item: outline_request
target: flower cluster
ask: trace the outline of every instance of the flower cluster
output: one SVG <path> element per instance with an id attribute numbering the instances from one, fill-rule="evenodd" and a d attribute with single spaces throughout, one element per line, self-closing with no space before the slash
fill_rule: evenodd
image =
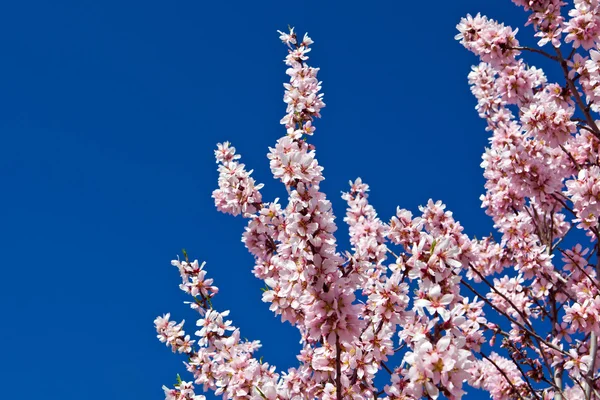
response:
<path id="1" fill-rule="evenodd" d="M 284 101 L 287 105 L 287 114 L 280 122 L 285 125 L 288 135 L 295 139 L 300 139 L 304 134 L 312 135 L 315 129 L 312 124 L 313 117 L 320 117 L 320 111 L 325 105 L 322 99 L 324 94 L 320 93 L 322 83 L 316 79 L 319 69 L 308 66 L 305 62 L 308 58 L 307 54 L 311 51 L 309 46 L 314 42 L 305 34 L 302 42 L 298 43 L 296 34 L 292 28 L 289 33 L 279 31 L 281 40 L 290 48 L 284 63 L 289 67 L 285 73 L 291 77 L 289 83 L 284 84 L 285 89 Z"/>
<path id="2" fill-rule="evenodd" d="M 209 286 L 213 280 L 203 280 L 205 271 L 199 266 L 197 261 L 192 262 L 175 260 L 171 263 L 180 269 L 183 283 L 181 289 L 195 298 L 191 307 L 199 312 L 200 316 L 196 324 L 199 328 L 195 333 L 198 342 L 191 340 L 183 329 L 183 322 L 179 323 L 169 321 L 170 315 L 168 314 L 155 320 L 159 340 L 165 343 L 175 351 L 186 354 L 188 358 L 186 365 L 188 371 L 193 374 L 195 385 L 202 385 L 205 391 L 209 389 L 228 398 L 243 399 L 255 394 L 255 384 L 260 387 L 273 398 L 274 389 L 279 376 L 274 372 L 274 368 L 253 358 L 253 354 L 260 346 L 260 342 L 241 341 L 239 329 L 235 328 L 227 318 L 229 311 L 219 312 L 212 308 L 211 297 L 219 291 L 215 286 Z M 166 400 L 205 400 L 204 396 L 196 395 L 192 383 L 181 381 L 172 389 L 164 387 Z M 204 282 L 203 289 L 197 289 L 196 293 L 188 286 L 190 282 Z"/>
<path id="3" fill-rule="evenodd" d="M 181 381 L 176 388 L 172 389 L 162 386 L 165 393 L 165 400 L 206 400 L 205 396 L 201 395 L 195 395 L 194 391 L 194 387 L 191 382 Z"/>
<path id="4" fill-rule="evenodd" d="M 561 40 L 561 35 L 564 29 L 564 19 L 561 13 L 561 9 L 566 3 L 561 0 L 511 0 L 518 5 L 524 7 L 525 11 L 530 11 L 531 13 L 526 25 L 533 25 L 536 32 L 535 36 L 540 38 L 537 45 L 542 46 L 550 42 L 552 46 L 560 46 Z"/>
<path id="5" fill-rule="evenodd" d="M 190 335 L 185 335 L 185 331 L 183 329 L 184 321 L 178 324 L 173 321 L 169 321 L 170 317 L 169 312 L 162 317 L 158 317 L 154 322 L 158 333 L 157 337 L 160 341 L 172 348 L 173 352 L 187 353 L 191 351 L 191 347 L 194 343 L 194 341 L 190 339 Z"/>
<path id="6" fill-rule="evenodd" d="M 598 0 L 574 0 L 574 8 L 570 10 L 568 14 L 571 18 L 566 22 L 564 31 L 567 35 L 564 39 L 566 43 L 573 42 L 573 48 L 583 47 L 587 51 L 596 45 L 600 39 L 600 9 Z"/>
<path id="7" fill-rule="evenodd" d="M 479 14 L 474 17 L 468 14 L 466 18 L 463 18 L 457 28 L 460 32 L 455 37 L 460 43 L 480 57 L 482 61 L 494 65 L 501 65 L 514 62 L 515 58 L 521 52 L 518 50 L 519 44 L 516 38 L 517 29 L 513 29 Z"/>
<path id="8" fill-rule="evenodd" d="M 218 149 L 215 152 L 216 159 L 219 164 L 219 188 L 213 192 L 213 196 L 217 210 L 237 216 L 241 213 L 247 215 L 255 213 L 261 206 L 262 197 L 259 190 L 263 187 L 263 184 L 255 184 L 254 179 L 250 176 L 253 171 L 245 171 L 245 165 L 236 161 L 241 157 L 235 153 L 235 148 L 229 145 L 229 141 L 218 145 Z"/>
<path id="9" fill-rule="evenodd" d="M 597 206 L 598 195 L 600 131 L 591 112 L 599 111 L 600 79 L 597 48 L 600 32 L 599 1 L 575 0 L 566 20 L 560 14 L 567 2 L 550 0 L 512 0 L 531 13 L 529 19 L 540 39 L 539 45 L 552 44 L 554 54 L 526 47 L 510 46 L 521 53 L 493 53 L 493 37 L 504 42 L 512 30 L 484 17 L 465 17 L 457 27 L 461 43 L 480 58 L 481 62 L 469 75 L 469 83 L 478 102 L 477 109 L 492 133 L 490 148 L 486 150 L 483 160 L 486 193 L 481 197 L 486 213 L 492 217 L 501 236 L 497 243 L 492 237 L 476 243 L 479 258 L 473 261 L 467 276 L 490 287 L 486 297 L 488 304 L 508 320 L 510 329 L 488 324 L 494 338 L 503 336 L 502 345 L 510 358 L 494 353 L 475 363 L 471 384 L 489 391 L 493 399 L 526 398 L 533 396 L 565 400 L 596 398 L 598 363 L 596 364 L 600 317 L 598 282 L 600 263 L 596 254 L 595 266 L 590 263 L 590 252 L 578 244 L 570 250 L 562 245 L 574 226 L 581 229 L 594 240 L 597 254 L 600 210 Z M 557 63 L 564 74 L 564 83 L 549 82 L 541 70 L 528 66 L 520 56 L 528 52 L 536 52 Z M 541 391 L 536 390 L 530 380 L 548 382 L 551 386 Z M 503 272 L 511 265 L 516 272 L 488 280 L 489 276 Z M 562 43 L 572 46 L 568 56 L 564 55 Z M 552 360 L 544 373 L 542 360 Z"/>
<path id="10" fill-rule="evenodd" d="M 580 170 L 577 177 L 566 182 L 567 189 L 566 193 L 570 198 L 573 203 L 573 210 L 575 211 L 577 218 L 575 221 L 580 223 L 580 227 L 590 230 L 598 226 L 598 220 L 600 217 L 600 166 L 594 165 L 589 168 Z"/>
<path id="11" fill-rule="evenodd" d="M 600 270 L 598 237 L 600 232 L 600 130 L 592 114 L 600 109 L 600 42 L 600 7 L 597 0 L 575 0 L 566 20 L 560 12 L 568 4 L 560 0 L 512 0 L 527 11 L 540 45 L 551 44 L 555 54 L 519 45 L 516 30 L 479 14 L 461 19 L 456 39 L 480 59 L 467 76 L 480 114 L 492 135 L 481 164 L 486 182 L 482 202 L 498 233 L 481 239 L 471 238 L 442 202 L 430 200 L 416 213 L 398 207 L 392 219 L 382 220 L 369 202 L 369 186 L 358 177 L 341 197 L 348 203 L 344 220 L 349 227 L 351 250 L 340 253 L 335 235 L 337 228 L 331 204 L 320 188 L 324 173 L 316 158 L 316 149 L 309 141 L 324 104 L 316 69 L 307 64 L 313 41 L 305 34 L 301 41 L 293 29 L 279 34 L 288 49 L 285 91 L 286 114 L 281 121 L 287 131 L 268 152 L 272 174 L 288 190 L 287 202 L 263 201 L 260 190 L 229 142 L 219 144 L 215 154 L 219 168 L 219 188 L 213 192 L 217 210 L 248 219 L 242 240 L 254 259 L 254 275 L 266 283 L 262 299 L 277 316 L 299 329 L 301 348 L 298 367 L 281 372 L 254 356 L 261 343 L 240 339 L 240 330 L 228 319 L 229 311 L 220 312 L 213 308 L 213 296 L 219 292 L 199 262 L 173 261 L 183 279 L 180 288 L 194 299 L 189 305 L 200 314 L 194 340 L 167 314 L 154 320 L 160 341 L 187 357 L 186 368 L 193 376 L 193 382 L 180 381 L 173 389 L 164 388 L 166 399 L 203 399 L 194 393 L 194 384 L 229 399 L 375 399 L 406 400 L 447 398 L 453 400 L 464 398 L 469 386 L 487 391 L 493 399 L 599 400 Z M 558 63 L 564 74 L 564 82 L 550 82 L 542 70 L 529 65 L 522 57 L 532 50 Z M 593 246 L 564 246 L 583 232 L 591 238 Z M 378 388 L 374 377 L 383 370 L 390 376 L 387 384 Z M 568 55 L 563 55 L 564 45 L 572 47 Z"/>

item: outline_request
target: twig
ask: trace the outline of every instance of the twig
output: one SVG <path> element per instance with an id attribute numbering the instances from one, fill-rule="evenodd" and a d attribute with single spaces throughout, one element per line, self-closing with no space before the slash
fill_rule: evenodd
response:
<path id="1" fill-rule="evenodd" d="M 522 313 L 518 308 L 509 298 L 494 287 L 475 267 L 470 263 L 469 264 L 470 268 L 475 271 L 482 281 L 489 287 L 497 294 L 501 296 L 505 301 L 507 301 L 523 320 L 523 322 L 529 326 L 533 331 L 533 327 L 529 321 L 527 316 Z"/>
<path id="2" fill-rule="evenodd" d="M 494 365 L 496 368 L 503 376 L 507 382 L 511 386 L 514 391 L 519 397 L 519 399 L 524 400 L 522 396 L 516 387 L 509 378 L 503 370 L 492 360 L 488 357 L 482 352 L 479 352 L 480 355 Z"/>
<path id="3" fill-rule="evenodd" d="M 600 140 L 600 130 L 596 124 L 589 111 L 589 108 L 584 104 L 582 99 L 573 81 L 569 77 L 569 73 L 567 63 L 565 59 L 563 58 L 562 53 L 559 47 L 555 47 L 557 57 L 552 58 L 559 62 L 563 71 L 564 76 L 569 87 L 576 102 L 580 109 L 583 113 L 586 121 L 588 125 L 592 130 L 594 135 Z"/>
<path id="4" fill-rule="evenodd" d="M 393 373 L 387 365 L 382 361 L 381 364 L 386 371 L 391 375 L 393 375 Z"/>
<path id="5" fill-rule="evenodd" d="M 480 294 L 470 285 L 463 279 L 461 279 L 461 283 L 471 290 L 476 295 L 481 297 L 481 299 L 502 315 L 503 315 L 520 328 L 525 332 L 536 339 L 547 347 L 552 349 L 566 356 L 570 356 L 566 352 L 553 344 L 547 341 L 534 332 L 525 327 L 525 326 L 509 315 L 502 310 L 497 307 L 486 298 Z M 540 351 L 542 351 L 541 346 L 540 347 Z"/>
<path id="6" fill-rule="evenodd" d="M 531 392 L 536 398 L 540 398 L 532 386 L 529 379 L 524 371 L 517 361 L 514 358 L 511 352 L 509 352 L 509 356 L 510 356 L 513 362 L 517 367 L 521 373 Z"/>
<path id="7" fill-rule="evenodd" d="M 558 57 L 552 55 L 542 50 L 534 48 L 526 47 L 508 47 L 509 50 L 529 51 L 535 53 L 540 54 L 550 59 L 555 61 L 559 61 Z"/>

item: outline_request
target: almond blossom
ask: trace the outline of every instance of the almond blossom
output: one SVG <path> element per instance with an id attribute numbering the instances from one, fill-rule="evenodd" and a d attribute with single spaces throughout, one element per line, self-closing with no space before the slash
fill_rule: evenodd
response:
<path id="1" fill-rule="evenodd" d="M 286 187 L 287 199 L 264 200 L 257 184 L 230 143 L 219 143 L 214 155 L 219 166 L 218 188 L 213 193 L 216 208 L 223 213 L 242 216 L 248 220 L 241 239 L 254 258 L 253 274 L 265 284 L 262 300 L 283 321 L 297 328 L 301 346 L 297 367 L 282 372 L 255 355 L 261 347 L 260 341 L 245 340 L 226 312 L 212 307 L 218 290 L 201 263 L 185 259 L 172 261 L 182 277 L 181 290 L 193 298 L 189 306 L 199 313 L 194 339 L 168 314 L 154 320 L 159 340 L 188 359 L 184 364 L 194 381 L 179 381 L 173 389 L 164 388 L 166 399 L 203 399 L 194 393 L 195 387 L 232 399 L 463 399 L 472 387 L 486 391 L 492 399 L 600 400 L 598 337 L 600 333 L 600 246 L 600 130 L 594 113 L 600 111 L 600 7 L 597 0 L 512 0 L 527 11 L 541 50 L 520 45 L 518 30 L 479 14 L 461 19 L 456 39 L 480 59 L 468 75 L 478 115 L 486 121 L 490 139 L 481 164 L 486 182 L 481 200 L 487 214 L 492 218 L 496 232 L 482 238 L 471 237 L 441 201 L 429 200 L 415 212 L 398 207 L 390 220 L 383 220 L 369 202 L 370 186 L 357 177 L 342 196 L 348 207 L 343 221 L 349 225 L 350 249 L 340 251 L 335 234 L 338 229 L 330 202 L 320 186 L 324 178 L 311 137 L 316 133 L 315 123 L 325 105 L 317 68 L 307 65 L 313 40 L 305 34 L 301 40 L 293 28 L 279 34 L 289 53 L 285 59 L 289 81 L 283 85 L 286 113 L 280 122 L 286 130 L 267 153 L 272 175 Z M 564 78 L 552 83 L 542 69 L 530 65 L 526 58 L 532 51 L 555 63 Z M 375 376 L 386 375 L 386 385 L 376 384 Z"/>

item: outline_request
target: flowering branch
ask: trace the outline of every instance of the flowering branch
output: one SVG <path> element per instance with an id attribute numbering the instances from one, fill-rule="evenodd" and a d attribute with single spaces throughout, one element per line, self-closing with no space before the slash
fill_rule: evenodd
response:
<path id="1" fill-rule="evenodd" d="M 600 2 L 575 0 L 567 21 L 561 14 L 562 0 L 512 0 L 527 10 L 540 47 L 550 43 L 557 55 L 518 44 L 517 30 L 480 15 L 461 19 L 457 40 L 481 59 L 468 76 L 477 104 L 476 109 L 492 134 L 482 162 L 486 184 L 482 202 L 500 237 L 470 238 L 441 201 L 427 201 L 416 216 L 401 207 L 387 223 L 381 220 L 368 200 L 369 186 L 358 177 L 342 195 L 348 206 L 344 220 L 349 226 L 351 251 L 338 252 L 335 234 L 337 227 L 330 202 L 319 187 L 324 175 L 309 138 L 315 133 L 314 123 L 325 105 L 317 71 L 307 63 L 313 42 L 306 34 L 301 40 L 291 28 L 279 37 L 288 48 L 285 92 L 286 114 L 280 121 L 286 132 L 268 153 L 272 175 L 286 187 L 288 202 L 264 201 L 258 185 L 228 142 L 219 145 L 215 153 L 219 173 L 218 188 L 212 193 L 217 210 L 248 219 L 242 240 L 254 258 L 253 274 L 266 283 L 262 299 L 276 315 L 297 328 L 302 346 L 297 367 L 281 373 L 254 356 L 261 343 L 240 340 L 239 330 L 227 319 L 228 313 L 213 309 L 212 299 L 218 290 L 198 262 L 174 260 L 183 280 L 180 288 L 193 298 L 190 306 L 199 313 L 195 341 L 167 314 L 155 320 L 158 338 L 174 351 L 187 355 L 186 369 L 194 376 L 193 383 L 179 380 L 173 389 L 164 388 L 168 400 L 202 400 L 204 396 L 194 394 L 194 384 L 228 398 L 259 400 L 377 398 L 385 394 L 388 400 L 461 399 L 467 385 L 488 391 L 493 399 L 593 400 L 597 395 L 598 336 L 600 332 L 600 226 L 600 131 L 592 114 L 600 111 L 600 51 L 589 49 L 600 46 Z M 522 52 L 536 52 L 560 64 L 567 84 L 550 83 L 542 70 L 529 65 L 520 57 Z M 578 243 L 571 248 L 559 248 L 582 233 L 592 238 L 596 252 Z M 389 383 L 380 391 L 373 385 L 376 374 L 382 369 L 389 373 Z M 506 332 L 489 319 L 504 316 L 511 323 Z M 485 343 L 495 347 L 498 336 L 502 354 L 480 350 Z M 565 60 L 559 45 L 573 42 L 569 56 Z M 396 354 L 402 359 L 395 367 L 387 357 Z M 488 293 L 479 293 L 471 282 L 480 283 Z M 464 287 L 475 297 L 463 296 Z M 574 117 L 578 108 L 585 118 Z"/>
<path id="2" fill-rule="evenodd" d="M 591 129 L 594 135 L 600 140 L 600 130 L 591 116 L 589 109 L 583 102 L 579 93 L 573 81 L 569 76 L 569 72 L 567 62 L 563 57 L 561 51 L 559 47 L 555 47 L 556 54 L 561 67 L 568 86 L 577 104 L 584 115 L 589 128 L 585 129 Z"/>

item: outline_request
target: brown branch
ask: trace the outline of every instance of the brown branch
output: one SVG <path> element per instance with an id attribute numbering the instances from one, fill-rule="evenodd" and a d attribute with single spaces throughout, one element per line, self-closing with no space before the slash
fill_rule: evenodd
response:
<path id="1" fill-rule="evenodd" d="M 393 375 L 392 369 L 391 371 L 390 369 L 382 360 L 381 364 L 386 371 L 391 375 Z"/>
<path id="2" fill-rule="evenodd" d="M 565 201 L 561 199 L 557 196 L 558 195 L 554 193 L 550 195 L 556 200 L 560 202 L 563 206 L 565 208 L 568 210 L 576 217 L 576 214 L 573 209 L 568 206 Z"/>
<path id="3" fill-rule="evenodd" d="M 519 399 L 524 400 L 522 396 L 516 387 L 512 382 L 504 371 L 492 360 L 488 357 L 482 352 L 479 352 L 480 355 L 494 365 L 496 368 L 503 376 L 507 382 L 511 386 L 514 391 L 519 397 Z"/>
<path id="4" fill-rule="evenodd" d="M 541 347 L 541 343 L 554 350 L 566 356 L 570 356 L 566 352 L 553 344 L 547 341 L 534 332 L 530 330 L 522 324 L 489 301 L 486 297 L 482 296 L 470 285 L 463 279 L 461 279 L 461 283 L 471 290 L 475 294 L 481 297 L 481 299 L 495 310 L 508 319 L 520 328 L 526 333 L 535 338 L 538 342 L 540 346 L 540 351 L 543 351 Z"/>
<path id="5" fill-rule="evenodd" d="M 522 329 L 528 333 L 530 333 L 526 329 L 510 316 L 505 313 L 493 304 L 485 297 L 480 294 L 466 282 L 461 278 L 461 283 L 469 288 L 473 293 L 481 298 L 485 302 L 501 315 L 503 315 Z M 540 354 L 544 363 L 544 364 L 550 375 L 552 375 L 552 369 L 541 346 L 541 342 L 548 343 L 538 336 L 534 334 L 537 338 Z M 494 333 L 500 333 L 507 338 L 511 338 L 509 334 L 499 329 L 494 329 Z M 551 346 L 565 355 L 569 355 L 558 348 Z M 551 384 L 554 386 L 554 383 Z"/>
<path id="6" fill-rule="evenodd" d="M 583 129 L 595 135 L 596 133 L 591 129 L 587 126 L 586 125 L 578 124 L 577 125 L 578 128 Z"/>
<path id="7" fill-rule="evenodd" d="M 516 360 L 511 352 L 509 352 L 509 355 L 515 365 L 516 365 L 524 379 L 529 388 L 531 392 L 536 398 L 540 398 L 540 397 L 536 392 L 532 386 L 529 379 L 526 374 L 525 372 Z"/>
<path id="8" fill-rule="evenodd" d="M 540 54 L 550 59 L 555 61 L 559 61 L 559 60 L 556 56 L 552 56 L 552 55 L 542 50 L 534 48 L 526 47 L 508 47 L 509 50 L 529 51 L 535 53 Z"/>
<path id="9" fill-rule="evenodd" d="M 560 63 L 565 78 L 570 90 L 572 94 L 575 99 L 576 103 L 584 115 L 586 121 L 588 125 L 592 130 L 594 135 L 600 140 L 600 130 L 596 124 L 589 111 L 589 109 L 584 103 L 573 81 L 569 76 L 569 72 L 567 63 L 563 56 L 561 51 L 559 47 L 554 47 L 557 55 L 558 56 L 553 58 Z"/>
<path id="10" fill-rule="evenodd" d="M 556 397 L 556 396 L 564 396 L 564 395 L 563 391 L 556 386 L 555 383 L 549 380 L 545 377 L 542 377 L 541 381 L 542 381 L 548 384 L 558 392 L 558 393 L 555 394 L 555 399 Z M 563 397 L 559 397 L 561 398 Z"/>
<path id="11" fill-rule="evenodd" d="M 562 249 L 558 247 L 558 249 L 561 253 L 572 261 L 574 266 L 589 279 L 592 284 L 599 290 L 600 290 L 600 284 L 592 277 L 582 268 L 579 265 L 571 256 Z"/>
<path id="12" fill-rule="evenodd" d="M 518 309 L 516 305 L 505 295 L 496 289 L 475 267 L 469 262 L 469 266 L 480 278 L 481 280 L 497 294 L 501 296 L 504 300 L 508 302 L 511 306 L 519 315 L 523 319 L 524 323 L 528 325 L 532 330 L 534 329 L 530 322 L 528 321 L 528 317 Z"/>

